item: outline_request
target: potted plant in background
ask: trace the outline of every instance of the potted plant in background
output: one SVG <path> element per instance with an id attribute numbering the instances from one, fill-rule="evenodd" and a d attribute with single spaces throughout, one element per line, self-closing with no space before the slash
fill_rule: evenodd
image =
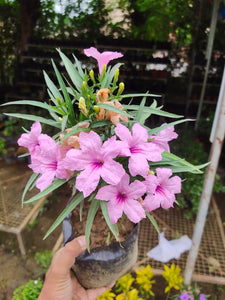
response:
<path id="1" fill-rule="evenodd" d="M 65 242 L 72 239 L 74 235 L 70 220 L 71 214 L 74 210 L 78 209 L 80 217 L 85 216 L 85 232 L 87 247 L 87 251 L 77 258 L 74 267 L 75 273 L 84 270 L 84 265 L 88 265 L 88 274 L 76 274 L 82 285 L 88 288 L 105 285 L 117 279 L 130 269 L 137 259 L 137 241 L 138 229 L 132 225 L 130 232 L 123 242 L 121 235 L 122 228 L 128 234 L 127 223 L 138 224 L 142 219 L 148 217 L 158 231 L 157 225 L 150 211 L 160 208 L 167 209 L 174 206 L 175 195 L 181 191 L 181 178 L 173 174 L 184 172 L 202 173 L 199 166 L 194 166 L 183 159 L 171 154 L 168 142 L 178 137 L 174 130 L 174 125 L 187 121 L 175 114 L 163 111 L 154 100 L 150 106 L 146 106 L 146 98 L 155 96 L 148 93 L 142 94 L 123 94 L 124 84 L 118 82 L 120 63 L 108 68 L 109 61 L 122 57 L 122 53 L 107 51 L 101 53 L 93 47 L 84 50 L 84 55 L 97 59 L 99 71 L 97 75 L 91 70 L 83 69 L 81 64 L 74 55 L 74 63 L 63 53 L 58 50 L 66 71 L 65 75 L 61 75 L 53 60 L 52 63 L 58 83 L 58 87 L 44 71 L 50 101 L 44 103 L 28 100 L 10 102 L 5 105 L 31 105 L 48 111 L 50 117 L 12 113 L 7 115 L 33 121 L 31 129 L 21 135 L 18 141 L 19 145 L 27 148 L 31 157 L 31 162 L 29 166 L 34 171 L 25 188 L 22 199 L 22 203 L 30 203 L 68 183 L 73 187 L 71 199 L 65 209 L 58 217 L 47 233 L 45 239 L 64 219 L 64 238 Z M 94 220 L 99 214 L 101 227 L 104 219 L 109 229 L 104 240 L 108 245 L 92 249 L 90 242 L 96 230 L 92 230 Z M 146 127 L 145 122 L 152 114 L 177 119 L 176 121 L 153 128 Z M 35 185 L 40 191 L 37 195 L 25 201 L 26 192 Z M 49 125 L 55 129 L 52 137 L 42 132 L 41 123 Z M 131 100 L 137 97 L 140 101 L 140 105 L 129 104 L 125 105 L 120 104 L 125 99 Z"/>

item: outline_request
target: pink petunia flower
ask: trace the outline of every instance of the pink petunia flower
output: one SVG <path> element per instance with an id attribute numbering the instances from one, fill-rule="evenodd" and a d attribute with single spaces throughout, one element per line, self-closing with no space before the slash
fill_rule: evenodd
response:
<path id="1" fill-rule="evenodd" d="M 106 67 L 110 61 L 121 57 L 123 56 L 123 54 L 119 52 L 105 51 L 101 53 L 95 48 L 93 47 L 91 47 L 87 49 L 84 49 L 84 53 L 86 56 L 95 58 L 97 60 L 99 69 L 99 73 L 101 74 L 103 70 L 103 66 L 105 63 Z"/>
<path id="2" fill-rule="evenodd" d="M 147 211 L 152 211 L 160 207 L 160 206 L 165 209 L 172 207 L 175 200 L 175 194 L 181 192 L 181 178 L 177 176 L 172 177 L 172 170 L 167 168 L 157 168 L 156 170 L 157 176 L 151 174 L 147 176 L 145 181 L 146 189 L 148 193 L 143 202 L 143 206 L 145 207 Z"/>
<path id="3" fill-rule="evenodd" d="M 156 162 L 161 160 L 162 158 L 161 154 L 163 150 L 162 150 L 156 145 L 148 141 L 148 134 L 147 130 L 138 123 L 135 123 L 132 128 L 133 136 L 127 127 L 121 124 L 118 124 L 115 129 L 115 134 L 126 144 L 121 150 L 120 156 L 129 156 L 129 162 L 128 167 L 130 172 L 132 176 L 141 175 L 145 177 L 149 173 L 149 168 L 148 161 Z"/>
<path id="4" fill-rule="evenodd" d="M 61 179 L 68 179 L 72 176 L 72 172 L 65 169 L 62 161 L 65 157 L 66 151 L 64 146 L 61 146 L 48 136 L 43 135 L 39 137 L 39 147 L 31 156 L 31 163 L 29 166 L 34 172 L 42 174 L 38 179 L 36 183 L 37 188 L 39 188 L 41 192 L 51 184 L 55 177 Z"/>
<path id="5" fill-rule="evenodd" d="M 136 180 L 129 185 L 129 175 L 125 174 L 117 185 L 108 185 L 100 188 L 95 198 L 104 201 L 108 201 L 107 208 L 108 206 L 108 213 L 112 224 L 117 223 L 118 219 L 122 217 L 123 211 L 130 220 L 134 223 L 138 223 L 141 219 L 146 217 L 145 212 L 142 206 L 137 199 L 145 193 L 146 189 L 145 185 L 141 181 Z"/>
<path id="6" fill-rule="evenodd" d="M 160 131 L 159 131 L 157 135 L 153 135 L 148 138 L 153 140 L 150 142 L 153 143 L 157 145 L 164 151 L 170 152 L 170 148 L 168 144 L 168 142 L 172 140 L 177 138 L 178 136 L 179 135 L 175 132 L 174 131 L 174 126 L 171 126 L 167 128 Z M 166 124 L 162 124 L 162 126 L 167 124 L 165 123 Z"/>
<path id="7" fill-rule="evenodd" d="M 118 184 L 125 172 L 121 164 L 113 160 L 119 153 L 120 149 L 120 143 L 116 141 L 116 137 L 114 136 L 109 139 L 102 144 L 101 138 L 96 132 L 90 131 L 89 133 L 81 132 L 79 136 L 79 141 L 81 150 L 76 149 L 72 149 L 68 151 L 66 157 L 64 161 L 64 167 L 70 170 L 83 171 L 77 176 L 76 183 L 76 188 L 80 191 L 82 191 L 85 197 L 89 196 L 96 188 L 99 182 L 100 178 L 109 184 Z"/>
<path id="8" fill-rule="evenodd" d="M 29 152 L 32 154 L 39 145 L 39 139 L 42 135 L 43 136 L 47 137 L 47 135 L 41 133 L 42 130 L 40 122 L 36 121 L 31 127 L 30 133 L 23 133 L 17 142 L 19 146 L 22 146 L 28 148 Z"/>

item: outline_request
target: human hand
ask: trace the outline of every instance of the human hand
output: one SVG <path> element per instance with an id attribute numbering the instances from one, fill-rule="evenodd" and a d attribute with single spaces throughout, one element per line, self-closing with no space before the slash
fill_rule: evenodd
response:
<path id="1" fill-rule="evenodd" d="M 54 254 L 51 264 L 46 274 L 45 281 L 43 285 L 42 290 L 37 300 L 95 300 L 99 296 L 112 287 L 114 283 L 105 287 L 94 289 L 84 289 L 79 283 L 77 279 L 71 271 L 71 268 L 74 263 L 76 257 L 80 255 L 86 248 L 85 236 L 81 236 L 68 243 L 61 249 Z"/>

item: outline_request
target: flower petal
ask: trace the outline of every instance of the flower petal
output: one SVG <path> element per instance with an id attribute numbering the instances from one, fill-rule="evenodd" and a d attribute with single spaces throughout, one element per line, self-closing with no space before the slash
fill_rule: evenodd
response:
<path id="1" fill-rule="evenodd" d="M 54 171 L 48 171 L 44 173 L 43 173 L 41 177 L 37 179 L 36 183 L 36 187 L 40 189 L 40 191 L 42 191 L 50 185 L 54 179 L 55 173 Z"/>
<path id="2" fill-rule="evenodd" d="M 118 137 L 121 139 L 119 140 L 125 141 L 129 144 L 132 140 L 132 138 L 131 133 L 127 127 L 119 123 L 115 128 L 115 132 Z"/>
<path id="3" fill-rule="evenodd" d="M 146 187 L 143 182 L 136 180 L 130 184 L 129 189 L 129 198 L 137 200 L 140 197 L 144 195 L 146 191 Z"/>
<path id="4" fill-rule="evenodd" d="M 148 162 L 145 157 L 144 155 L 140 154 L 136 153 L 138 154 L 134 154 L 129 158 L 129 162 L 128 167 L 130 172 L 132 176 L 140 175 L 144 177 L 147 176 L 147 175 L 149 171 L 149 167 Z"/>
<path id="5" fill-rule="evenodd" d="M 113 184 L 113 185 L 118 184 L 125 173 L 125 171 L 122 165 L 119 163 L 112 160 L 108 161 L 106 162 L 108 163 L 104 163 L 101 169 L 101 176 L 106 183 Z"/>
<path id="6" fill-rule="evenodd" d="M 147 130 L 138 123 L 135 123 L 132 128 L 133 136 L 134 140 L 135 138 L 136 143 L 140 143 L 147 142 L 148 138 L 148 134 Z"/>
<path id="7" fill-rule="evenodd" d="M 99 182 L 100 178 L 100 172 L 98 169 L 93 172 L 93 168 L 92 168 L 89 166 L 77 176 L 75 185 L 78 190 L 83 192 L 85 198 L 89 196 L 96 188 Z"/>
<path id="8" fill-rule="evenodd" d="M 80 148 L 84 151 L 90 151 L 92 152 L 93 150 L 98 151 L 100 150 L 102 143 L 101 139 L 99 135 L 93 131 L 88 132 L 90 133 L 82 132 L 80 132 L 79 136 L 79 140 Z"/>
<path id="9" fill-rule="evenodd" d="M 115 205 L 114 201 L 109 201 L 107 204 L 108 212 L 110 219 L 111 223 L 113 224 L 117 223 L 118 219 L 122 217 L 123 211 L 123 206 L 122 204 L 118 205 Z"/>
<path id="10" fill-rule="evenodd" d="M 115 186 L 111 185 L 106 185 L 108 186 L 105 186 L 99 189 L 97 194 L 95 198 L 99 200 L 108 201 L 109 201 L 116 198 L 117 194 L 117 188 Z"/>
<path id="11" fill-rule="evenodd" d="M 124 203 L 124 212 L 130 220 L 134 223 L 138 223 L 141 219 L 146 217 L 145 212 L 143 208 L 139 202 L 135 200 L 133 200 L 127 199 Z"/>

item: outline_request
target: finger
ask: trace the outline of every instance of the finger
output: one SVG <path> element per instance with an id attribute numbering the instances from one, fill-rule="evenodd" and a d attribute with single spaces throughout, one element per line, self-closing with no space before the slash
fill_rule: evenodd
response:
<path id="1" fill-rule="evenodd" d="M 115 282 L 112 283 L 104 287 L 93 289 L 91 289 L 87 290 L 87 297 L 88 295 L 87 299 L 90 300 L 94 300 L 99 296 L 106 292 L 108 290 L 112 288 L 115 284 Z"/>
<path id="2" fill-rule="evenodd" d="M 75 261 L 75 258 L 81 254 L 86 248 L 85 236 L 81 236 L 77 238 L 76 238 L 70 242 L 69 242 L 53 256 L 52 266 L 54 269 L 54 271 L 62 275 L 68 274 L 71 268 Z"/>

